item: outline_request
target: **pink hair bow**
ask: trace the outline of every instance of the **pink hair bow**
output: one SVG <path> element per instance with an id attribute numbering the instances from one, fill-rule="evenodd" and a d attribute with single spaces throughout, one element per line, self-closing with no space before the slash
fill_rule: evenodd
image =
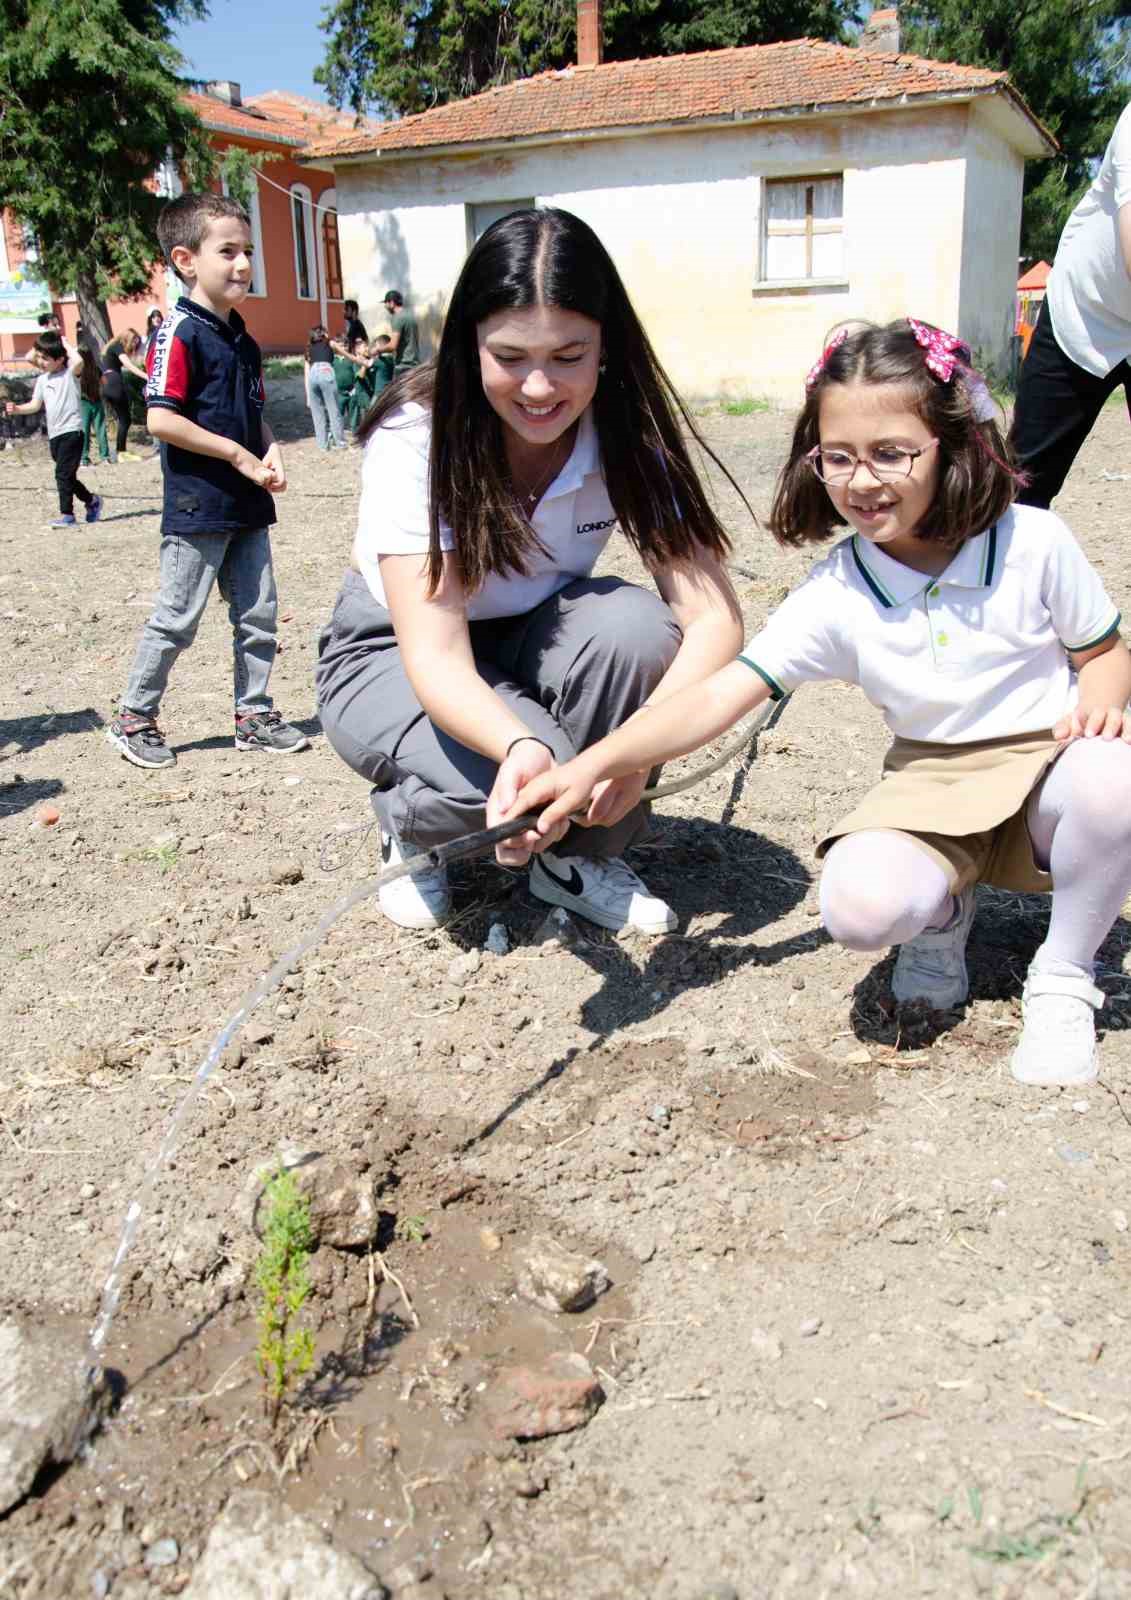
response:
<path id="1" fill-rule="evenodd" d="M 916 340 L 925 351 L 925 363 L 930 371 L 944 383 L 949 383 L 958 367 L 969 366 L 970 351 L 965 343 L 953 335 L 909 317 L 908 324 Z"/>
<path id="2" fill-rule="evenodd" d="M 849 329 L 845 326 L 836 332 L 825 347 L 820 357 L 810 370 L 806 377 L 805 386 L 807 392 L 812 389 L 824 370 L 832 354 L 844 343 L 848 336 Z"/>

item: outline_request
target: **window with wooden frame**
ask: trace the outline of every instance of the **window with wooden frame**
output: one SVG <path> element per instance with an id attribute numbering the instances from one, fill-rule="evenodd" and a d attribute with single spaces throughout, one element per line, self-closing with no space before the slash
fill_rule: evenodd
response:
<path id="1" fill-rule="evenodd" d="M 764 186 L 762 280 L 791 282 L 839 280 L 844 277 L 843 175 L 821 176 L 766 181 Z"/>
<path id="2" fill-rule="evenodd" d="M 328 208 L 322 212 L 321 221 L 326 299 L 339 302 L 343 297 L 343 289 L 337 214 L 336 210 Z"/>

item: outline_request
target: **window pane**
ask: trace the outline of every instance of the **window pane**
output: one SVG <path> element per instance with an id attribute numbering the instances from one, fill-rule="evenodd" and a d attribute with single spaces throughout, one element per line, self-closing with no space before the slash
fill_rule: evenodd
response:
<path id="1" fill-rule="evenodd" d="M 306 229 L 305 208 L 301 197 L 296 193 L 292 193 L 293 225 L 296 253 L 296 267 L 298 294 L 300 298 L 312 298 L 308 252 L 306 242 Z"/>
<path id="2" fill-rule="evenodd" d="M 769 221 L 795 221 L 804 220 L 806 213 L 806 183 L 783 183 L 773 182 L 766 185 L 767 216 Z"/>
<path id="3" fill-rule="evenodd" d="M 813 276 L 819 278 L 825 277 L 834 278 L 842 277 L 844 268 L 844 242 L 842 233 L 815 233 L 813 239 Z"/>
<path id="4" fill-rule="evenodd" d="M 843 177 L 813 180 L 813 215 L 815 220 L 841 219 L 843 215 Z"/>
<path id="5" fill-rule="evenodd" d="M 773 235 L 766 238 L 765 275 L 766 279 L 798 279 L 806 276 L 806 241 L 803 234 L 789 235 Z"/>

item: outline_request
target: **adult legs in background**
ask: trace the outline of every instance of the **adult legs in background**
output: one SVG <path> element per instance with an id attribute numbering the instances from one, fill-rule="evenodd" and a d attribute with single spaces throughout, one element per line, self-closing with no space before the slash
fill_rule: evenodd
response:
<path id="1" fill-rule="evenodd" d="M 116 434 L 111 452 L 111 459 L 116 460 L 118 456 L 127 453 L 130 422 L 129 403 L 124 391 L 119 395 L 107 394 L 104 403 L 108 403 L 113 415 Z"/>
<path id="2" fill-rule="evenodd" d="M 49 446 L 55 469 L 55 478 L 59 500 L 60 514 L 65 517 L 72 516 L 75 496 L 85 505 L 89 505 L 96 497 L 78 480 L 77 473 L 81 459 L 83 444 L 83 433 L 76 430 L 50 438 Z"/>
<path id="3" fill-rule="evenodd" d="M 1026 359 L 1021 366 L 1016 404 L 1010 438 L 1021 467 L 1031 480 L 1017 495 L 1020 502 L 1047 508 L 1057 494 L 1109 395 L 1120 385 L 1131 385 L 1131 370 L 1124 360 L 1102 378 L 1077 366 L 1057 344 L 1047 300 L 1042 305 Z"/>
<path id="4" fill-rule="evenodd" d="M 332 367 L 329 363 L 317 362 L 310 367 L 309 380 L 311 407 L 315 422 L 316 435 L 320 448 L 327 448 L 327 432 L 332 443 L 338 447 L 344 447 L 345 441 L 341 414 L 338 403 L 337 386 Z M 319 404 L 322 414 L 320 419 Z"/>

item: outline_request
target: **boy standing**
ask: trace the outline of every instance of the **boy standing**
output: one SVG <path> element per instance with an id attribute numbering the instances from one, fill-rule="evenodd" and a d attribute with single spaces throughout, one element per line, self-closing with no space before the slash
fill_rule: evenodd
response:
<path id="1" fill-rule="evenodd" d="M 87 489 L 77 477 L 85 436 L 78 379 L 82 369 L 82 357 L 74 348 L 68 349 L 57 332 L 50 331 L 37 336 L 30 359 L 39 372 L 31 400 L 23 405 L 8 400 L 5 407 L 7 416 L 45 411 L 50 452 L 55 465 L 55 476 L 61 515 L 50 524 L 52 528 L 75 527 L 74 500 L 76 495 L 86 508 L 86 522 L 96 522 L 102 513 L 102 498 Z"/>
<path id="2" fill-rule="evenodd" d="M 251 283 L 251 231 L 248 216 L 234 200 L 214 193 L 185 193 L 164 207 L 157 226 L 164 257 L 189 290 L 165 319 L 151 347 L 147 364 L 147 428 L 161 444 L 164 485 L 159 598 L 139 641 L 127 687 L 106 736 L 129 762 L 149 769 L 175 763 L 155 720 L 173 662 L 192 643 L 214 582 L 228 604 L 233 630 L 236 749 L 290 754 L 308 747 L 308 740 L 273 709 L 267 686 L 276 650 L 277 603 L 268 529 L 276 521 L 272 495 L 287 488 L 282 454 L 265 421 L 260 352 L 235 307 L 245 299 Z"/>

